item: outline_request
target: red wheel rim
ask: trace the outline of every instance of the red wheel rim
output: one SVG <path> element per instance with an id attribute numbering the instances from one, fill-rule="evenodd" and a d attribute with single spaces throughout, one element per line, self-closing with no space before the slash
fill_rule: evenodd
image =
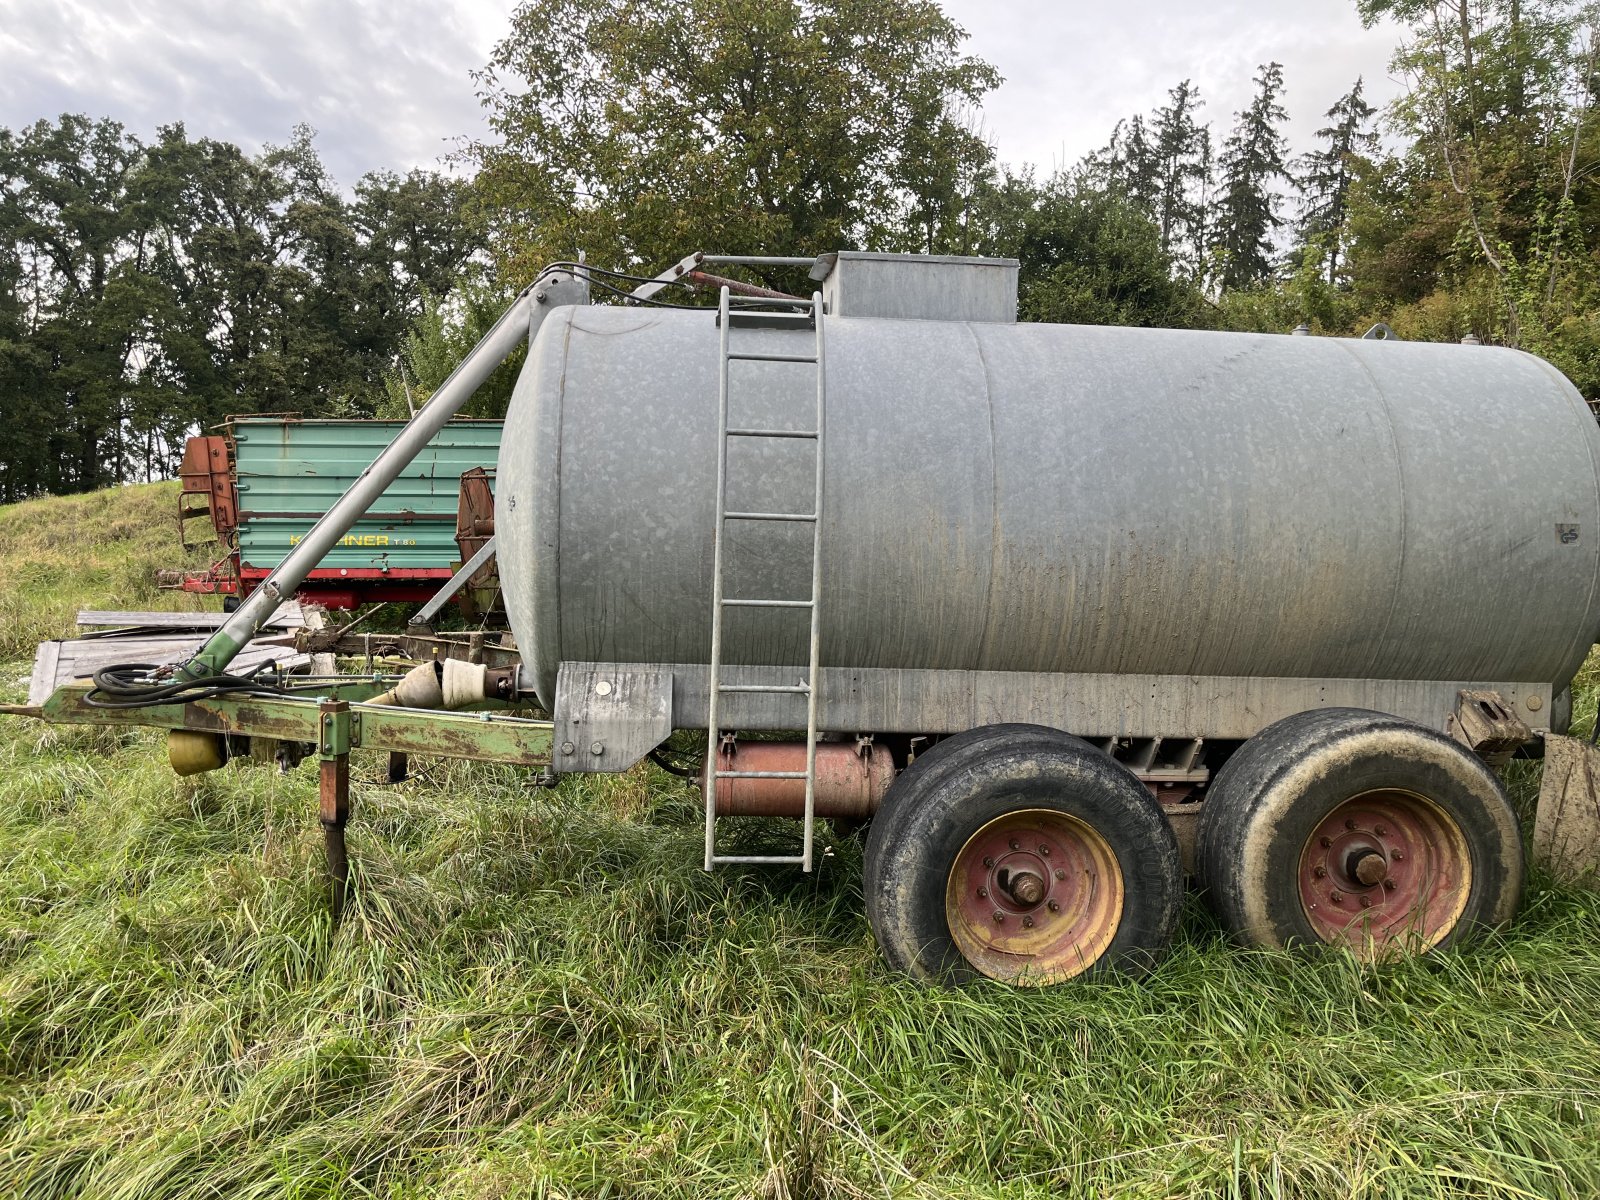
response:
<path id="1" fill-rule="evenodd" d="M 1045 808 L 1009 812 L 989 822 L 969 838 L 952 863 L 947 885 L 946 917 L 953 940 L 967 961 L 984 976 L 1018 985 L 1043 986 L 1074 977 L 1091 968 L 1107 951 L 1120 924 L 1124 898 L 1122 873 L 1109 843 L 1090 825 L 1069 815 Z"/>
<path id="2" fill-rule="evenodd" d="M 1457 924 L 1465 910 L 1472 883 L 1470 852 L 1459 824 L 1432 800 L 1406 790 L 1379 790 L 1358 795 L 1336 806 L 1309 836 L 1300 856 L 1298 883 L 1301 905 L 1317 936 L 1326 943 L 1343 945 L 1368 961 L 1396 953 L 1421 953 L 1440 943 Z"/>

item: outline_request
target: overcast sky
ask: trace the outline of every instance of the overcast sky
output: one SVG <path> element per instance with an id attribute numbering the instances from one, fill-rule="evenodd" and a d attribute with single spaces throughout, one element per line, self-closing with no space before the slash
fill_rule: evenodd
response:
<path id="1" fill-rule="evenodd" d="M 483 118 L 470 76 L 506 29 L 515 0 L 0 0 L 0 125 L 14 128 L 68 111 L 114 117 L 146 137 L 160 124 L 183 119 L 191 134 L 229 139 L 253 150 L 265 142 L 283 142 L 296 122 L 310 122 L 325 163 L 345 186 L 368 170 L 436 166 L 457 138 L 482 134 Z M 945 0 L 945 9 L 971 34 L 970 51 L 995 64 L 1007 80 L 985 108 L 984 127 L 1005 162 L 1053 168 L 1105 143 L 1117 119 L 1158 106 L 1170 85 L 1187 76 L 1197 83 L 1219 132 L 1248 100 L 1255 67 L 1271 59 L 1284 63 L 1291 139 L 1302 150 L 1323 111 L 1361 75 L 1374 102 L 1387 101 L 1396 91 L 1386 71 L 1395 31 L 1361 29 L 1351 0 Z"/>

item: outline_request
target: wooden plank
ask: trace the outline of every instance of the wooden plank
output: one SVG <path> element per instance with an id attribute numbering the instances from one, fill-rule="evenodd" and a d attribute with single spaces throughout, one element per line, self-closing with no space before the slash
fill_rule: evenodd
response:
<path id="1" fill-rule="evenodd" d="M 59 642 L 45 642 L 37 647 L 32 678 L 30 684 L 27 703 L 34 706 L 42 704 L 54 690 L 51 683 L 57 675 L 60 647 Z"/>
<path id="2" fill-rule="evenodd" d="M 29 704 L 40 705 L 60 686 L 76 679 L 86 679 L 102 668 L 129 663 L 175 665 L 190 659 L 204 643 L 203 637 L 170 636 L 75 639 L 42 643 L 36 652 L 34 672 L 29 689 Z M 292 635 L 256 639 L 241 651 L 229 668 L 231 674 L 244 674 L 268 661 L 276 661 L 283 671 L 295 671 L 310 665 L 310 656 L 294 652 Z"/>
<path id="3" fill-rule="evenodd" d="M 83 610 L 78 613 L 76 623 L 80 627 L 110 628 L 125 627 L 203 631 L 220 628 L 231 614 L 216 612 L 153 612 L 110 610 Z M 306 617 L 297 601 L 286 601 L 262 627 L 289 629 L 305 627 Z"/>

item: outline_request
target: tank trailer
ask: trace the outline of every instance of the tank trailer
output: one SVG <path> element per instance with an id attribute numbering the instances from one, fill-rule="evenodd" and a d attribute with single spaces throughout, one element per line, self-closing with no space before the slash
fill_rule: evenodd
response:
<path id="1" fill-rule="evenodd" d="M 336 902 L 342 896 L 349 754 L 358 748 L 523 763 L 546 785 L 574 773 L 628 771 L 683 730 L 699 739 L 707 869 L 733 863 L 814 866 L 817 821 L 867 822 L 864 895 L 872 928 L 888 963 L 924 981 L 1040 984 L 1155 963 L 1173 935 L 1188 874 L 1245 945 L 1345 947 L 1363 959 L 1428 952 L 1513 917 L 1524 882 L 1524 839 L 1496 771 L 1513 755 L 1549 752 L 1535 843 L 1557 869 L 1592 869 L 1599 837 L 1589 748 L 1566 737 L 1573 678 L 1600 631 L 1600 428 L 1577 390 L 1547 362 L 1516 350 L 1347 339 L 1017 323 L 1014 260 L 840 252 L 811 259 L 692 255 L 651 281 L 576 263 L 555 263 L 525 290 L 428 403 L 188 662 L 170 670 L 110 669 L 17 713 L 63 722 L 125 722 L 169 729 L 173 764 L 184 773 L 219 766 L 238 737 L 302 744 L 318 759 Z M 403 677 L 229 675 L 229 661 L 501 361 L 528 344 L 498 455 L 495 548 L 518 664 L 426 663 Z M 759 856 L 730 852 L 722 818 L 795 817 L 793 850 Z M 738 264 L 808 270 L 812 295 L 786 295 L 709 274 Z M 661 293 L 679 282 L 718 286 L 716 307 L 669 304 Z M 593 305 L 591 288 L 627 301 Z"/>

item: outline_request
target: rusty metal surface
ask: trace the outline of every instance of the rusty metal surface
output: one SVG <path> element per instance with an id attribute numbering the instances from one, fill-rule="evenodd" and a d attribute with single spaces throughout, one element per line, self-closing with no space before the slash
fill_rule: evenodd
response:
<path id="1" fill-rule="evenodd" d="M 1308 836 L 1296 872 L 1299 899 L 1312 929 L 1324 942 L 1347 945 L 1358 958 L 1373 960 L 1398 947 L 1417 953 L 1435 946 L 1454 929 L 1467 904 L 1473 883 L 1471 854 L 1458 822 L 1442 808 L 1422 795 L 1400 790 L 1375 790 L 1338 804 Z"/>
<path id="2" fill-rule="evenodd" d="M 1513 350 L 1341 339 L 1063 326 L 844 319 L 829 322 L 823 665 L 833 667 L 1119 676 L 1436 681 L 1564 686 L 1600 629 L 1600 433 L 1578 393 L 1545 362 Z M 569 307 L 541 329 L 511 405 L 498 474 L 498 546 L 510 620 L 546 702 L 560 662 L 708 662 L 716 437 L 717 331 L 710 313 Z M 747 493 L 729 502 L 749 511 L 794 511 L 810 493 L 809 460 L 776 443 L 738 448 Z M 727 629 L 726 662 L 804 661 L 804 630 L 755 610 Z M 801 413 L 806 398 L 774 373 L 739 419 L 771 429 Z M 801 554 L 757 553 L 745 595 L 804 595 L 805 583 L 785 571 Z M 1181 724 L 1151 733 L 1200 733 Z"/>
<path id="3" fill-rule="evenodd" d="M 1518 748 L 1532 740 L 1534 735 L 1528 725 L 1506 699 L 1493 691 L 1465 690 L 1459 693 L 1455 710 L 1448 721 L 1446 732 L 1478 755 L 1492 767 L 1502 766 Z"/>
<path id="4" fill-rule="evenodd" d="M 327 681 L 317 689 L 324 696 L 223 698 L 125 709 L 98 708 L 85 703 L 86 686 L 63 686 L 41 706 L 0 705 L 0 713 L 38 718 L 52 723 L 144 726 L 205 731 L 301 743 L 322 744 L 319 705 L 327 697 L 351 702 L 351 747 L 539 766 L 550 763 L 551 723 L 492 711 L 440 712 L 372 705 L 361 702 L 393 686 L 393 678 L 380 681 L 351 677 L 346 681 Z"/>
<path id="5" fill-rule="evenodd" d="M 179 496 L 180 536 L 186 549 L 214 540 L 229 541 L 238 525 L 237 500 L 233 477 L 231 447 L 228 437 L 211 435 L 191 437 L 187 440 L 179 470 L 182 489 Z M 212 529 L 208 535 L 196 535 L 191 531 L 190 518 L 208 517 Z"/>
<path id="6" fill-rule="evenodd" d="M 496 472 L 484 467 L 476 467 L 462 474 L 459 484 L 455 539 L 463 562 L 469 562 L 495 534 L 493 483 Z M 498 588 L 497 565 L 490 561 L 469 578 L 466 585 L 471 588 Z"/>
<path id="7" fill-rule="evenodd" d="M 318 716 L 321 732 L 319 747 L 319 818 L 324 831 L 325 851 L 325 868 L 329 889 L 330 911 L 336 924 L 340 918 L 346 902 L 348 889 L 348 860 L 345 831 L 349 815 L 349 755 L 352 731 L 352 717 L 349 703 L 341 699 L 320 703 Z"/>
<path id="8" fill-rule="evenodd" d="M 815 816 L 825 818 L 863 819 L 875 813 L 894 778 L 894 766 L 888 751 L 859 746 L 853 742 L 824 742 L 816 747 Z M 751 816 L 802 817 L 804 810 L 806 781 L 802 778 L 722 778 L 717 781 L 715 810 L 718 816 Z M 803 773 L 806 765 L 805 742 L 773 742 L 751 741 L 738 743 L 733 753 L 718 755 L 717 769 L 757 772 Z M 700 783 L 703 796 L 707 784 L 703 768 Z"/>

